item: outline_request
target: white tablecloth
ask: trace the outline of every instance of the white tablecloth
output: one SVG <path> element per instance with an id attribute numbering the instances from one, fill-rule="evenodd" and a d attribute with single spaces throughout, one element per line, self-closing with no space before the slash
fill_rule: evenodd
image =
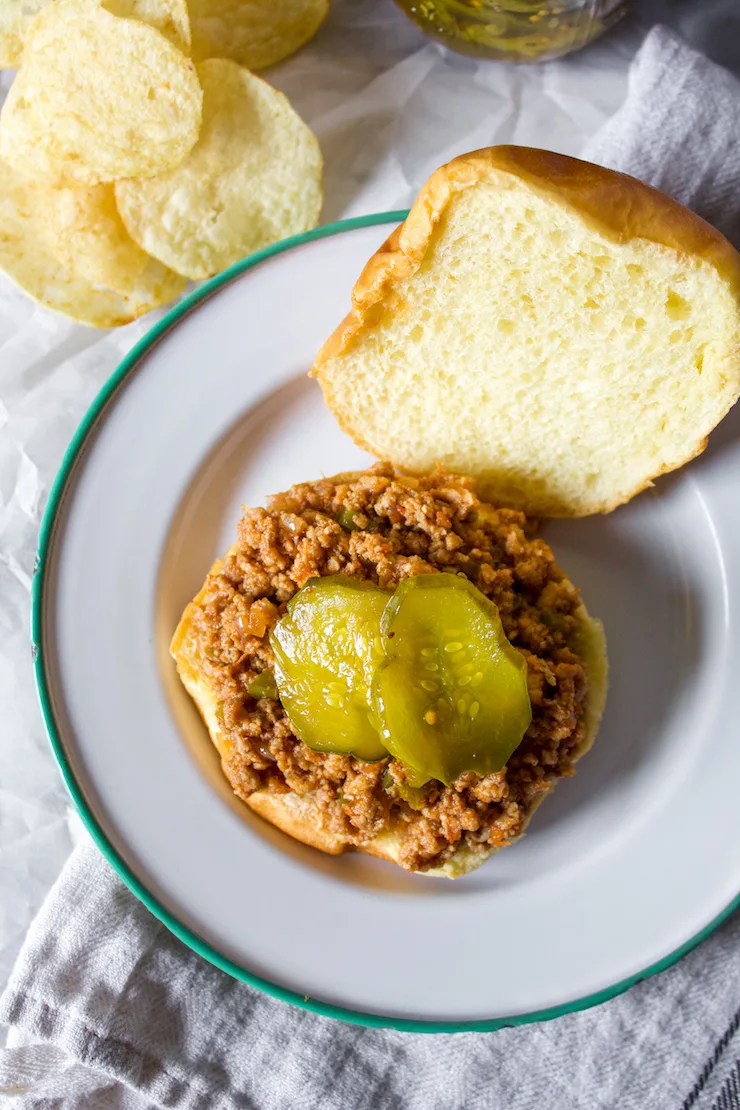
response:
<path id="1" fill-rule="evenodd" d="M 388 0 L 334 0 L 331 17 L 313 44 L 267 76 L 286 93 L 320 138 L 326 161 L 326 201 L 323 220 L 407 206 L 430 171 L 459 152 L 499 142 L 526 143 L 574 154 L 619 105 L 625 93 L 627 68 L 646 27 L 659 20 L 670 24 L 716 60 L 740 71 L 740 0 L 636 0 L 639 16 L 588 50 L 551 64 L 518 68 L 463 58 L 428 42 Z M 93 396 L 126 351 L 154 322 L 154 315 L 118 331 L 96 333 L 36 307 L 0 277 L 0 988 L 4 983 L 28 925 L 72 847 L 77 824 L 48 745 L 35 698 L 29 639 L 29 594 L 39 520 L 51 482 L 66 445 Z M 9 87 L 10 75 L 0 77 L 0 91 Z"/>

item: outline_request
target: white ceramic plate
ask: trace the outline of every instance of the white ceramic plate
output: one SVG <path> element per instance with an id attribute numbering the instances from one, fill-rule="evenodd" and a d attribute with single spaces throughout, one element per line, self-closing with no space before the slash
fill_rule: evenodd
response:
<path id="1" fill-rule="evenodd" d="M 272 249 L 234 268 L 171 313 L 132 353 L 97 400 L 69 451 L 46 512 L 35 591 L 34 638 L 42 703 L 59 763 L 87 825 L 124 880 L 185 942 L 229 972 L 300 1005 L 363 1023 L 432 1030 L 485 1027 L 557 1015 L 601 1000 L 679 957 L 728 912 L 740 889 L 739 607 L 740 603 L 740 412 L 726 421 L 704 457 L 609 517 L 549 525 L 545 534 L 607 633 L 612 673 L 607 713 L 594 750 L 537 813 L 526 839 L 458 882 L 415 876 L 365 856 L 326 857 L 267 826 L 231 796 L 197 712 L 180 685 L 166 648 L 182 609 L 198 589 L 212 560 L 232 543 L 242 502 L 254 503 L 294 482 L 370 462 L 339 430 L 306 373 L 318 348 L 348 308 L 351 287 L 362 266 L 399 218 L 399 213 L 336 225 Z"/>

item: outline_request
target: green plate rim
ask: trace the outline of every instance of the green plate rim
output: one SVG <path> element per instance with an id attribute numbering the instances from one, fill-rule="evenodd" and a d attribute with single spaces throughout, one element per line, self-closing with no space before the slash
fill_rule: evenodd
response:
<path id="1" fill-rule="evenodd" d="M 50 743 L 68 791 L 83 822 L 100 851 L 126 886 L 180 941 L 221 970 L 275 998 L 320 1015 L 371 1028 L 391 1028 L 405 1032 L 428 1033 L 481 1032 L 551 1020 L 601 1004 L 622 993 L 636 983 L 669 968 L 719 927 L 740 904 L 740 892 L 714 920 L 675 951 L 634 975 L 596 993 L 557 1006 L 520 1015 L 472 1021 L 448 1022 L 386 1017 L 343 1008 L 280 987 L 229 960 L 182 923 L 149 892 L 116 851 L 97 822 L 74 775 L 54 715 L 44 660 L 44 596 L 48 560 L 63 497 L 82 449 L 115 392 L 152 346 L 187 313 L 240 275 L 265 260 L 296 247 L 343 232 L 386 223 L 397 224 L 407 216 L 405 209 L 342 220 L 284 240 L 252 255 L 213 278 L 178 303 L 135 344 L 97 394 L 67 448 L 52 487 L 42 519 L 32 587 L 31 629 L 33 661 L 38 697 Z"/>

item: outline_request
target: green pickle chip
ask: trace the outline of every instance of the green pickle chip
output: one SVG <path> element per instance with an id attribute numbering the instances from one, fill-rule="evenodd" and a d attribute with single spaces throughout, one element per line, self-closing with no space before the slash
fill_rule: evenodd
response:
<path id="1" fill-rule="evenodd" d="M 506 639 L 497 607 L 464 577 L 447 573 L 420 575 L 403 581 L 384 610 L 380 626 L 385 656 L 373 678 L 373 699 L 385 748 L 419 775 L 449 784 L 466 770 L 484 775 L 501 770 L 521 741 L 531 721 L 531 707 L 527 687 L 526 659 Z"/>
<path id="2" fill-rule="evenodd" d="M 316 751 L 349 754 L 370 762 L 386 758 L 388 753 L 380 738 L 372 707 L 370 693 L 372 677 L 382 657 L 380 619 L 391 593 L 343 575 L 311 579 L 290 601 L 287 614 L 274 627 L 270 638 L 275 657 L 275 677 L 281 701 L 297 734 L 306 745 Z"/>
<path id="3" fill-rule="evenodd" d="M 526 660 L 507 640 L 496 605 L 463 576 L 436 572 L 405 579 L 393 593 L 343 575 L 312 579 L 295 596 L 271 634 L 278 694 L 297 734 L 312 750 L 352 755 L 371 762 L 392 755 L 409 768 L 401 793 L 408 792 L 411 806 L 423 805 L 423 786 L 430 778 L 449 784 L 466 770 L 484 775 L 501 769 L 522 740 L 531 720 Z"/>

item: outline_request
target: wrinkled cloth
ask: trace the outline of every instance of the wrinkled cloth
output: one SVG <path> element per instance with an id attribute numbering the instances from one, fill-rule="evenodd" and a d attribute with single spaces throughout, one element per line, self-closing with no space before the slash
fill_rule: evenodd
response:
<path id="1" fill-rule="evenodd" d="M 660 26 L 649 33 L 630 70 L 627 96 L 621 108 L 583 148 L 583 158 L 638 177 L 690 207 L 740 246 L 740 139 L 738 135 L 738 113 L 740 106 L 740 81 L 732 73 L 714 64 L 699 52 L 688 48 L 679 36 Z"/>
<path id="2" fill-rule="evenodd" d="M 502 1029 L 494 1033 L 412 1034 L 353 1026 L 292 1008 L 226 976 L 185 947 L 131 895 L 84 835 L 30 928 L 0 1003 L 0 1021 L 10 1025 L 7 1049 L 0 1054 L 0 1088 L 11 1106 L 127 1110 L 164 1106 L 195 1110 L 371 1110 L 647 1110 L 709 1110 L 739 1107 L 740 918 L 734 916 L 677 965 L 601 1005 L 545 1024 Z M 661 27 L 650 32 L 632 65 L 625 104 L 583 150 L 584 157 L 630 172 L 660 186 L 734 235 L 739 208 L 736 121 L 740 116 L 740 83 Z M 405 95 L 438 56 L 425 47 L 411 66 L 401 61 L 395 93 Z M 389 160 L 385 168 L 392 183 L 399 162 Z"/>
<path id="3" fill-rule="evenodd" d="M 675 967 L 605 1004 L 543 1024 L 504 1029 L 491 1033 L 415 1034 L 358 1027 L 315 1015 L 271 998 L 217 970 L 187 948 L 137 902 L 90 843 L 77 848 L 32 926 L 0 1007 L 0 1018 L 18 1029 L 0 1067 L 0 1085 L 30 1086 L 29 1106 L 137 1110 L 160 1106 L 204 1110 L 485 1110 L 492 1107 L 513 1110 L 691 1110 L 709 1110 L 726 1079 L 732 1051 L 728 1044 L 691 1103 L 691 1096 L 722 1040 L 740 1021 L 740 916 L 736 916 Z M 30 1038 L 44 1043 L 41 1056 L 27 1043 Z"/>

